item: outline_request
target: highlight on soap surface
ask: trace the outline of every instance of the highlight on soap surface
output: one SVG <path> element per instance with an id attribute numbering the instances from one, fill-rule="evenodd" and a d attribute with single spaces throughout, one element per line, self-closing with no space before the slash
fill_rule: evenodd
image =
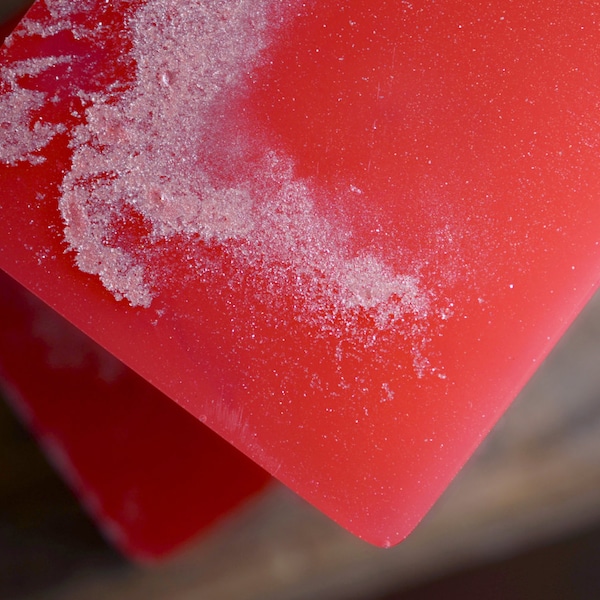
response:
<path id="1" fill-rule="evenodd" d="M 597 285 L 599 257 L 600 127 L 596 114 L 600 89 L 594 5 L 583 1 L 566 14 L 560 3 L 529 0 L 518 7 L 493 3 L 350 1 L 342 3 L 259 0 L 69 2 L 40 0 L 4 46 L 0 70 L 0 183 L 20 192 L 6 204 L 4 268 L 198 418 L 343 525 L 376 544 L 387 545 L 401 540 L 427 511 Z"/>

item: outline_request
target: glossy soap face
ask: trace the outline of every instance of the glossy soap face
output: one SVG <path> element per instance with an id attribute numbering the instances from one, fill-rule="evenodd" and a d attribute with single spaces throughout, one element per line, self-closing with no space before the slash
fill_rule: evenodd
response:
<path id="1" fill-rule="evenodd" d="M 265 0 L 115 2 L 40 0 L 3 49 L 0 94 L 0 182 L 4 191 L 1 266 L 199 419 L 345 527 L 377 545 L 398 543 L 425 514 L 593 291 L 598 278 L 600 205 L 598 33 L 593 3 L 582 3 L 565 14 L 559 3 L 533 2 L 500 8 L 491 3 L 287 2 Z"/>

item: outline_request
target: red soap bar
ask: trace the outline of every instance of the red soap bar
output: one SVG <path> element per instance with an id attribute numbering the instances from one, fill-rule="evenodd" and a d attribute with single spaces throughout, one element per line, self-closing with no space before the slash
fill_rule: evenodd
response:
<path id="1" fill-rule="evenodd" d="M 596 288 L 600 272 L 600 125 L 596 114 L 600 90 L 600 40 L 595 3 L 528 2 L 498 7 L 497 3 L 366 1 L 328 2 L 120 0 L 114 2 L 39 0 L 2 50 L 0 78 L 1 267 L 185 409 L 345 527 L 373 543 L 388 547 L 406 536 L 436 500 Z"/>

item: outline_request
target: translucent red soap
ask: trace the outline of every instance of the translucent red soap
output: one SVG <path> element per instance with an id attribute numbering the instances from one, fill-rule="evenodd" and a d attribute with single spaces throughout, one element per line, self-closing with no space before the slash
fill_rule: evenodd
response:
<path id="1" fill-rule="evenodd" d="M 600 163 L 597 159 L 600 36 L 593 2 L 582 2 L 565 13 L 559 2 L 528 2 L 499 8 L 495 3 L 277 2 L 271 0 L 70 2 L 39 0 L 3 49 L 0 76 L 0 184 L 3 191 L 0 266 L 177 403 L 345 527 L 375 544 L 390 545 L 405 537 L 434 502 L 595 289 L 600 271 Z"/>

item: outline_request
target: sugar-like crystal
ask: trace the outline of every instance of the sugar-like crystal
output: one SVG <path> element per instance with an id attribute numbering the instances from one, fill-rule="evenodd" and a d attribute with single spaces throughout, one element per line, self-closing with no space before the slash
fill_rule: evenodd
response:
<path id="1" fill-rule="evenodd" d="M 148 307 L 161 291 L 161 274 L 142 249 L 118 238 L 113 225 L 134 215 L 148 230 L 144 243 L 150 248 L 184 236 L 198 244 L 220 245 L 248 266 L 264 270 L 264 277 L 275 282 L 284 271 L 299 294 L 318 312 L 323 310 L 322 301 L 350 319 L 357 310 L 371 311 L 375 325 L 384 329 L 410 313 L 417 318 L 427 316 L 433 296 L 421 288 L 418 272 L 396 273 L 376 251 L 351 251 L 352 228 L 317 210 L 315 197 L 326 193 L 316 180 L 298 177 L 294 162 L 259 125 L 247 122 L 241 109 L 255 69 L 265 60 L 275 31 L 303 5 L 298 1 L 284 5 L 270 0 L 189 0 L 149 0 L 134 4 L 124 26 L 131 41 L 130 59 L 134 69 L 132 80 L 102 92 L 80 94 L 85 107 L 80 124 L 71 130 L 72 162 L 62 181 L 59 207 L 64 223 L 64 237 L 79 269 L 97 276 L 116 299 L 125 299 L 133 306 Z M 0 96 L 3 119 L 13 125 L 9 131 L 3 122 L 0 134 L 4 136 L 0 159 L 12 165 L 22 160 L 43 161 L 40 152 L 58 131 L 55 125 L 34 122 L 35 110 L 49 100 L 46 93 L 29 90 L 19 85 L 19 74 L 39 74 L 70 57 L 58 56 L 39 62 L 24 62 L 18 71 L 2 72 L 2 82 L 9 90 Z M 17 35 L 53 36 L 82 11 L 94 8 L 91 0 L 85 6 L 60 0 L 45 0 L 52 19 L 40 31 L 32 25 Z M 346 194 L 364 194 L 361 189 L 352 184 Z M 341 200 L 332 196 L 332 206 Z"/>

